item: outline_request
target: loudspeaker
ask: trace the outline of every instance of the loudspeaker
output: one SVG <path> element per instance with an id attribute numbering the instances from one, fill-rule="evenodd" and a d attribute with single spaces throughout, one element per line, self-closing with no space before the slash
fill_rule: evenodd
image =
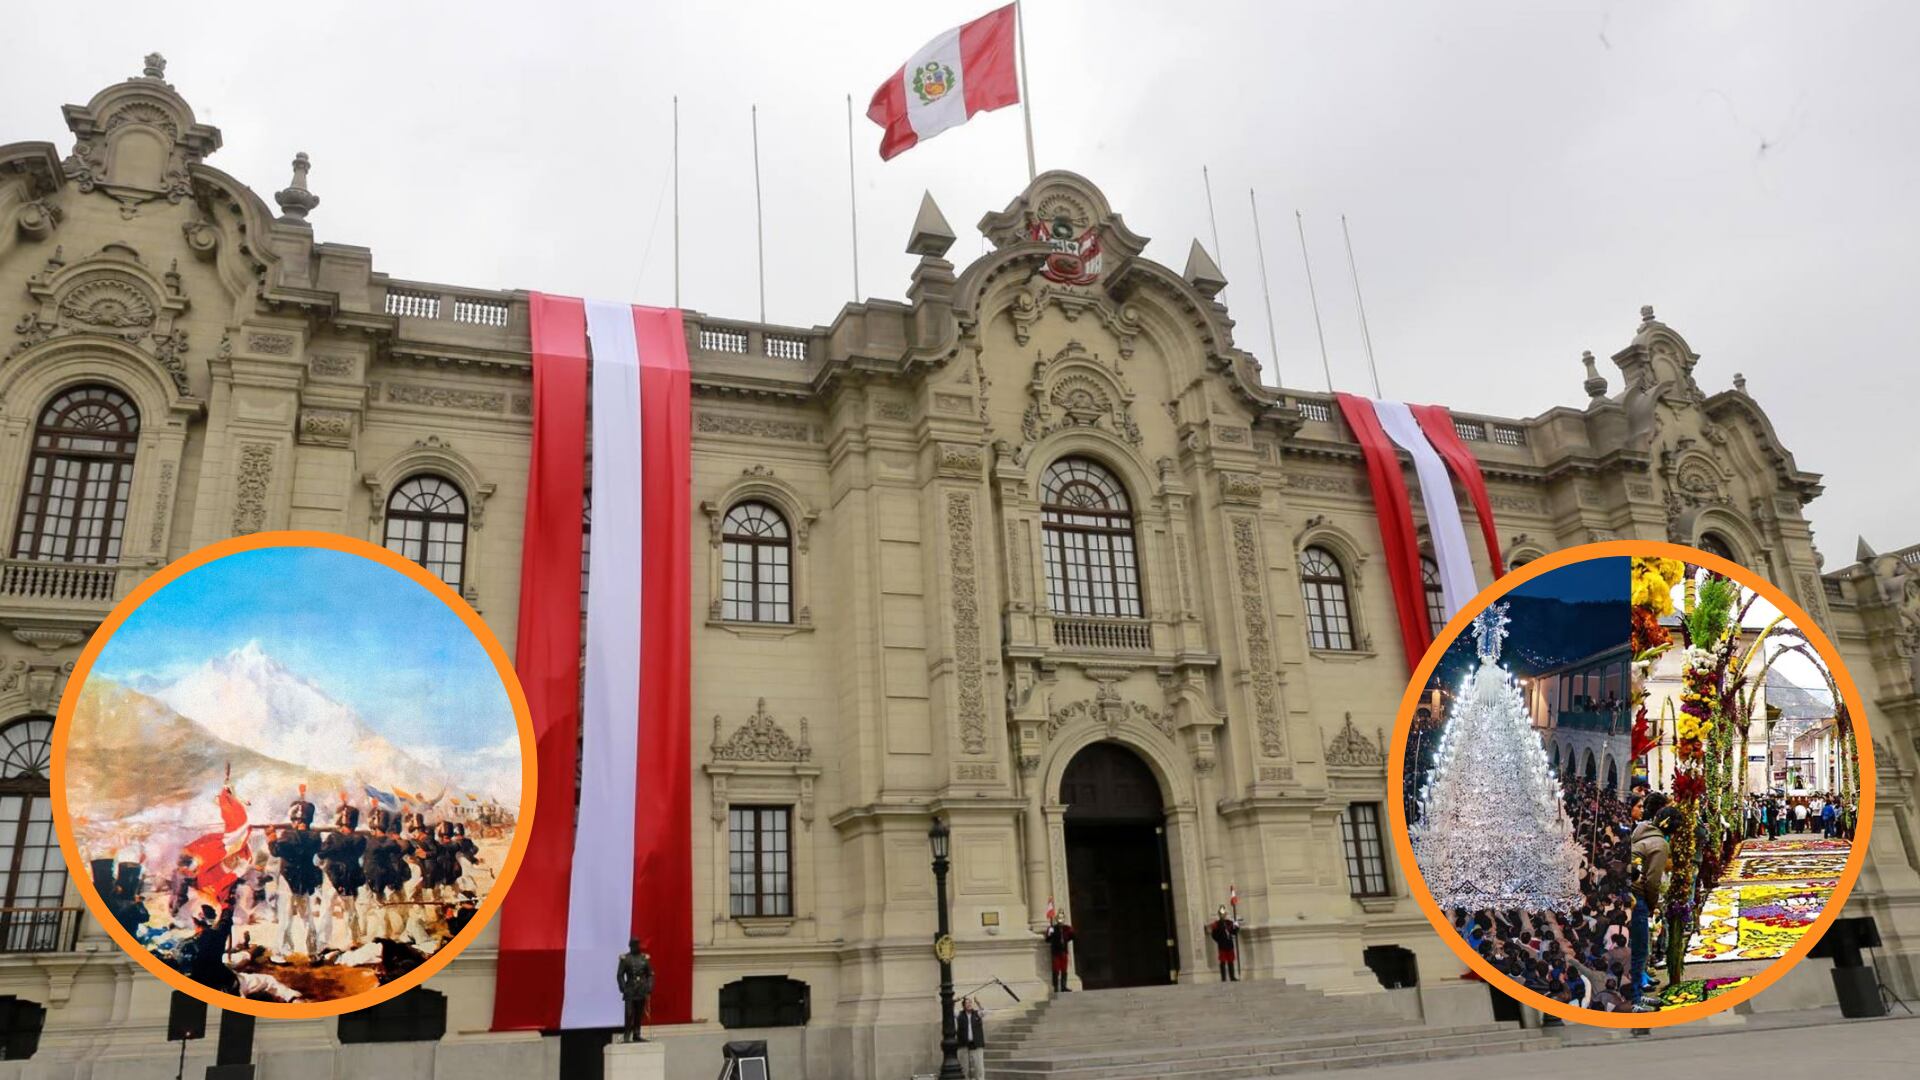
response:
<path id="1" fill-rule="evenodd" d="M 168 1022 L 167 1041 L 195 1040 L 204 1038 L 206 1029 L 207 1003 L 177 990 L 172 993 Z"/>
<path id="2" fill-rule="evenodd" d="M 250 1064 L 255 1025 L 255 1016 L 223 1009 L 218 1037 L 216 1064 L 222 1066 Z"/>
<path id="3" fill-rule="evenodd" d="M 217 1064 L 208 1067 L 205 1076 L 205 1080 L 255 1080 L 255 1066 L 251 1064 Z"/>
<path id="4" fill-rule="evenodd" d="M 1873 968 L 1867 966 L 1845 967 L 1837 966 L 1830 971 L 1844 1018 L 1870 1018 L 1886 1016 L 1887 1008 L 1879 993 L 1879 984 Z"/>
<path id="5" fill-rule="evenodd" d="M 1832 959 L 1836 968 L 1860 968 L 1863 962 L 1860 955 L 1862 950 L 1882 947 L 1875 919 L 1871 916 L 1836 918 L 1827 931 L 1809 952 L 1809 958 Z"/>

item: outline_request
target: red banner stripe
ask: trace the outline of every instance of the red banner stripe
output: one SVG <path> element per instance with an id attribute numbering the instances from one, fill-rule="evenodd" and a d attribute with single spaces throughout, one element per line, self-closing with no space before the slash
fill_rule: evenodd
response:
<path id="1" fill-rule="evenodd" d="M 642 660 L 633 865 L 633 931 L 649 952 L 658 977 L 650 1008 L 654 1024 L 692 1021 L 691 988 L 693 961 L 690 664 L 691 548 L 690 376 L 681 311 L 634 306 L 635 337 L 641 368 L 643 530 L 642 541 Z"/>
<path id="2" fill-rule="evenodd" d="M 581 616 L 579 608 L 585 466 L 585 412 L 587 368 L 584 306 L 580 300 L 534 293 L 529 300 L 533 361 L 534 418 L 524 530 L 516 667 L 531 711 L 536 740 L 540 805 L 515 883 L 500 912 L 500 938 L 493 1021 L 494 1030 L 555 1029 L 559 1025 L 565 960 L 570 866 L 573 857 L 575 758 L 579 727 Z"/>
<path id="3" fill-rule="evenodd" d="M 1013 5 L 1008 5 L 962 26 L 960 38 L 964 84 L 962 88 L 968 117 L 1017 103 L 1021 99 L 1015 59 L 1016 49 L 1016 19 Z"/>
<path id="4" fill-rule="evenodd" d="M 905 70 L 903 66 L 878 88 L 871 99 L 867 115 L 870 120 L 884 128 L 880 152 L 882 160 L 888 160 L 917 144 L 918 136 L 910 123 L 905 92 Z"/>
<path id="5" fill-rule="evenodd" d="M 1430 443 L 1466 490 L 1474 506 L 1487 548 L 1492 575 L 1496 579 L 1505 572 L 1487 487 L 1477 459 L 1460 439 L 1447 407 L 1435 405 L 1409 406 Z"/>
<path id="6" fill-rule="evenodd" d="M 1409 497 L 1398 454 L 1379 422 L 1370 399 L 1340 392 L 1336 396 L 1347 422 L 1363 450 L 1394 596 L 1396 613 L 1410 670 L 1417 668 L 1431 638 Z"/>

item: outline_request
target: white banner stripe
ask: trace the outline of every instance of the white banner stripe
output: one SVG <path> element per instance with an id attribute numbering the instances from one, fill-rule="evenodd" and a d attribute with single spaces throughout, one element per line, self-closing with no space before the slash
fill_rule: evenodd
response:
<path id="1" fill-rule="evenodd" d="M 592 505 L 594 543 L 590 546 L 581 788 L 571 876 L 562 1026 L 568 1029 L 618 1026 L 623 1020 L 623 1004 L 607 969 L 608 957 L 624 952 L 631 934 L 642 605 L 640 568 L 642 563 L 641 383 L 632 310 L 627 304 L 586 301 L 585 309 L 592 354 Z"/>
<path id="2" fill-rule="evenodd" d="M 1376 414 L 1386 434 L 1413 458 L 1441 582 L 1445 609 L 1449 617 L 1461 609 L 1479 591 L 1461 513 L 1447 468 L 1406 404 L 1396 401 L 1374 401 Z"/>

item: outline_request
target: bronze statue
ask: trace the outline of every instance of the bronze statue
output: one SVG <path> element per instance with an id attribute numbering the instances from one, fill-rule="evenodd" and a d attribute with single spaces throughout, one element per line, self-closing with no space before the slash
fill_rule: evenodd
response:
<path id="1" fill-rule="evenodd" d="M 624 1028 L 624 1041 L 630 1043 L 645 1041 L 641 1034 L 641 1027 L 646 1015 L 648 1002 L 654 988 L 654 974 L 649 957 L 642 949 L 638 938 L 629 941 L 629 951 L 618 958 L 617 983 L 625 1005 Z"/>

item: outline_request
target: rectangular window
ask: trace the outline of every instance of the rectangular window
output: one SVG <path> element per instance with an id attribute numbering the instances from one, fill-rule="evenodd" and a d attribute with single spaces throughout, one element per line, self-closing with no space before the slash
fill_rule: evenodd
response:
<path id="1" fill-rule="evenodd" d="M 1353 803 L 1342 813 L 1340 818 L 1350 884 L 1350 894 L 1356 897 L 1376 897 L 1389 895 L 1380 818 L 1380 805 L 1376 803 Z"/>
<path id="2" fill-rule="evenodd" d="M 730 913 L 731 917 L 792 916 L 790 807 L 732 807 L 729 811 L 729 851 Z"/>

